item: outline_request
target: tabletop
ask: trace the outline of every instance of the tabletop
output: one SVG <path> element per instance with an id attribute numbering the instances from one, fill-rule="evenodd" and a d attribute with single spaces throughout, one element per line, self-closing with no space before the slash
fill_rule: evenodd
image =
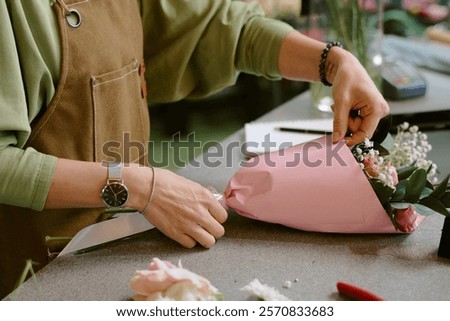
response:
<path id="1" fill-rule="evenodd" d="M 8 300 L 129 300 L 133 294 L 130 288 L 130 280 L 135 271 L 147 268 L 154 256 L 176 264 L 179 260 L 185 268 L 205 277 L 224 294 L 224 300 L 247 300 L 246 294 L 239 290 L 254 279 L 273 287 L 292 300 L 344 300 L 337 292 L 336 282 L 343 281 L 366 288 L 388 300 L 450 300 L 450 260 L 436 256 L 444 219 L 441 215 L 430 216 L 411 234 L 331 234 L 301 231 L 278 225 L 255 221 L 232 212 L 224 225 L 226 233 L 211 249 L 198 247 L 188 250 L 166 237 L 155 228 L 128 239 L 117 241 L 93 251 L 82 254 L 70 254 L 57 258 L 5 299 Z M 180 169 L 179 174 L 220 191 L 224 190 L 229 180 L 245 158 L 239 147 L 244 140 L 244 131 L 240 130 L 219 143 L 226 152 L 216 159 L 212 167 L 210 158 L 206 163 L 204 154 L 199 156 L 184 168 Z M 300 119 L 330 117 L 317 114 L 309 105 L 309 92 L 305 92 L 263 116 L 257 121 Z M 438 130 L 427 133 L 433 148 L 428 157 L 437 163 L 441 178 L 450 171 L 449 130 Z M 283 287 L 286 281 L 292 281 L 292 286 L 288 288 Z"/>

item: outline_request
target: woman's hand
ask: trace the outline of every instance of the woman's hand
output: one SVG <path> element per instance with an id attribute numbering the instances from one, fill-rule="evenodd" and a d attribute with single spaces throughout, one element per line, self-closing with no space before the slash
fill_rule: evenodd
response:
<path id="1" fill-rule="evenodd" d="M 165 169 L 155 168 L 155 189 L 153 192 L 153 198 L 149 209 L 144 215 L 155 227 L 167 236 L 175 240 L 185 247 L 190 248 L 194 247 L 197 242 L 207 249 L 214 244 L 216 240 L 224 235 L 224 229 L 222 225 L 227 219 L 227 212 L 210 191 L 196 183 Z"/>
<path id="2" fill-rule="evenodd" d="M 351 146 L 360 143 L 366 138 L 371 138 L 374 133 L 381 118 L 388 114 L 389 108 L 387 103 L 365 70 L 355 57 L 349 53 L 339 48 L 334 48 L 329 52 L 336 54 L 333 58 L 335 62 L 336 72 L 332 81 L 333 84 L 332 91 L 334 103 L 333 108 L 334 113 L 333 132 L 333 143 L 345 138 L 347 145 Z M 351 136 L 345 137 L 347 132 L 351 132 Z"/>
<path id="3" fill-rule="evenodd" d="M 327 68 L 326 78 L 328 82 L 333 84 L 332 90 L 334 102 L 334 114 L 333 143 L 345 138 L 347 145 L 354 145 L 363 141 L 366 137 L 371 138 L 381 118 L 388 114 L 389 108 L 385 100 L 365 70 L 356 58 L 349 52 L 341 48 L 334 46 L 329 51 L 326 62 Z M 320 82 L 319 71 L 319 66 L 323 50 L 327 44 L 308 37 L 294 30 L 286 36 L 281 44 L 278 63 L 280 74 L 286 79 Z M 352 132 L 351 137 L 344 138 L 347 132 Z M 352 112 L 358 112 L 358 116 L 354 117 Z"/>

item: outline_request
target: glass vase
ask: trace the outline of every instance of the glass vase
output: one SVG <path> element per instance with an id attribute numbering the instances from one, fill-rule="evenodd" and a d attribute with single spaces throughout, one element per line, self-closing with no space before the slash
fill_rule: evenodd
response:
<path id="1" fill-rule="evenodd" d="M 382 55 L 383 21 L 384 0 L 310 0 L 310 15 L 308 35 L 318 40 L 325 42 L 337 40 L 341 42 L 345 49 L 349 51 L 357 57 L 377 86 L 381 89 L 382 78 L 381 77 Z M 327 87 L 320 83 L 311 83 L 310 87 L 311 93 L 311 102 L 313 107 L 323 112 L 331 112 L 331 106 L 333 103 L 331 87 Z"/>

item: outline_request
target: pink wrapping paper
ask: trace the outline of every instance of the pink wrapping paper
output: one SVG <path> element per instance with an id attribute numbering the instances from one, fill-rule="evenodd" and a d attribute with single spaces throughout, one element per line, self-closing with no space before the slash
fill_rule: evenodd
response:
<path id="1" fill-rule="evenodd" d="M 330 136 L 325 136 L 287 149 L 261 155 L 251 159 L 235 173 L 229 182 L 224 195 L 227 206 L 243 216 L 267 222 L 280 224 L 297 229 L 308 231 L 345 233 L 402 233 L 396 229 L 383 208 L 365 175 L 349 149 L 343 142 L 332 145 Z M 424 217 L 420 216 L 415 225 L 420 224 Z"/>

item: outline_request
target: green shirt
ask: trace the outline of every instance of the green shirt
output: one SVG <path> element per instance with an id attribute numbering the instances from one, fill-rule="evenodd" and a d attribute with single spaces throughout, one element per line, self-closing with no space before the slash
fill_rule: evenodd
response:
<path id="1" fill-rule="evenodd" d="M 152 0 L 139 2 L 144 30 L 146 72 L 150 102 L 168 102 L 188 98 L 202 97 L 234 84 L 239 72 L 251 73 L 271 79 L 279 78 L 278 55 L 281 41 L 292 28 L 282 22 L 264 17 L 263 11 L 255 4 L 247 5 L 239 1 L 221 0 Z M 60 50 L 59 33 L 52 8 L 53 0 L 6 0 L 0 2 L 0 178 L 0 203 L 43 210 L 56 164 L 56 157 L 43 154 L 31 148 L 23 148 L 31 132 L 30 124 L 50 102 L 56 90 L 60 68 Z"/>

